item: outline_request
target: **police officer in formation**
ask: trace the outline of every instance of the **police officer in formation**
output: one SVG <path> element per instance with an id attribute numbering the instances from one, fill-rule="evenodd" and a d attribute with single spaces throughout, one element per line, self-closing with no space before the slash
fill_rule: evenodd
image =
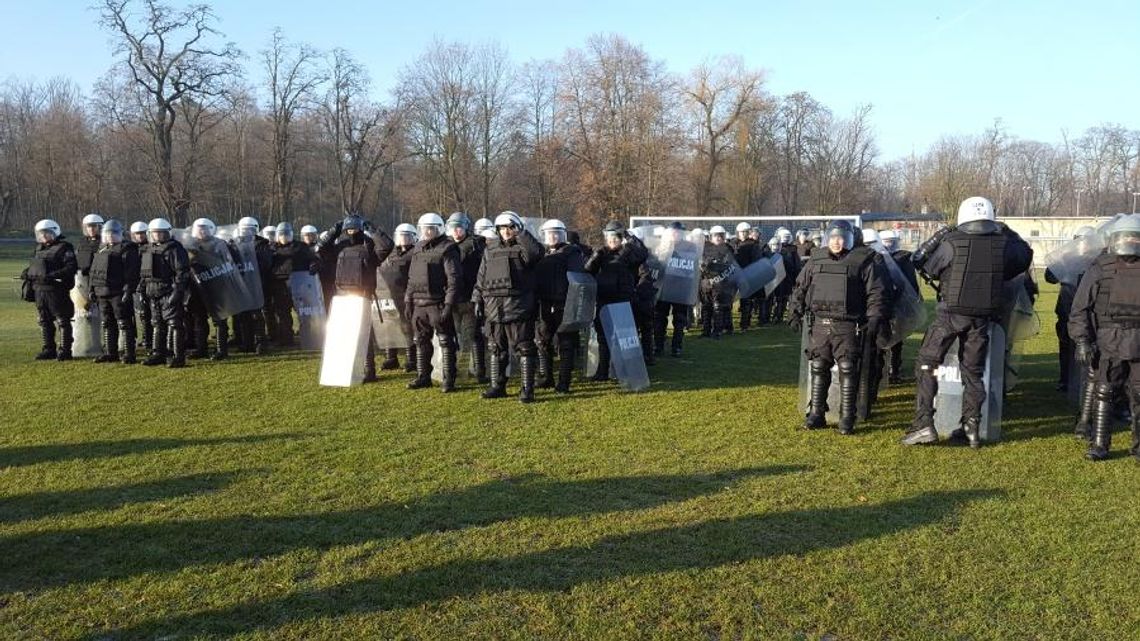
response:
<path id="1" fill-rule="evenodd" d="M 899 248 L 899 240 L 897 232 L 890 230 L 885 230 L 879 233 L 880 242 L 892 258 L 904 277 L 916 293 L 920 291 L 911 252 Z M 903 341 L 899 340 L 889 350 L 889 355 L 885 357 L 885 361 L 889 363 L 888 382 L 892 385 L 902 384 L 902 359 Z"/>
<path id="2" fill-rule="evenodd" d="M 405 294 L 405 313 L 411 318 L 415 343 L 416 378 L 407 384 L 408 390 L 431 387 L 433 340 L 437 335 L 441 351 L 442 380 L 441 391 L 447 393 L 455 390 L 457 345 L 453 309 L 457 302 L 463 279 L 459 250 L 455 242 L 444 233 L 445 222 L 438 213 L 425 213 L 419 219 L 417 225 L 419 240 L 411 253 L 407 290 Z"/>
<path id="3" fill-rule="evenodd" d="M 273 306 L 278 334 L 275 342 L 282 347 L 294 346 L 294 335 L 292 321 L 293 301 L 289 283 L 291 274 L 295 272 L 316 275 L 320 273 L 320 261 L 314 249 L 308 244 L 294 239 L 292 223 L 282 222 L 276 226 L 275 241 L 272 250 L 270 269 Z"/>
<path id="4" fill-rule="evenodd" d="M 684 332 L 688 328 L 693 308 L 689 305 L 661 300 L 655 306 L 654 350 L 658 356 L 663 354 L 667 329 L 671 322 L 672 328 L 670 352 L 671 357 L 680 357 L 682 353 Z M 670 251 L 665 261 L 684 260 L 696 254 L 696 246 L 685 237 L 684 224 L 675 222 L 662 231 L 661 243 Z M 666 272 L 662 275 L 661 290 L 670 287 L 668 280 L 676 277 Z"/>
<path id="5" fill-rule="evenodd" d="M 190 259 L 183 245 L 172 237 L 172 227 L 169 221 L 163 218 L 155 218 L 147 225 L 150 242 L 141 257 L 141 280 L 146 296 L 150 302 L 153 328 L 151 355 L 142 363 L 150 367 L 166 363 L 171 368 L 185 367 L 186 351 L 186 332 L 184 324 L 185 312 L 184 300 L 188 290 L 190 275 Z"/>
<path id="6" fill-rule="evenodd" d="M 151 312 L 149 300 L 146 296 L 140 280 L 140 286 L 136 287 L 133 302 L 136 318 L 135 326 L 139 336 L 136 340 L 136 344 L 141 338 L 141 346 L 148 354 L 152 348 L 153 327 L 151 321 Z M 135 244 L 141 267 L 141 256 L 149 244 L 147 223 L 143 221 L 134 221 L 130 227 L 130 240 Z"/>
<path id="7" fill-rule="evenodd" d="M 188 338 L 193 347 L 188 352 L 188 357 L 195 359 L 208 357 L 210 326 L 212 320 L 216 333 L 216 348 L 211 360 L 225 360 L 228 356 L 228 343 L 229 339 L 228 324 L 213 313 L 212 306 L 216 303 L 210 300 L 211 294 L 200 283 L 200 276 L 193 280 L 187 294 L 185 312 Z M 186 247 L 192 274 L 207 274 L 217 262 L 217 257 L 230 252 L 228 245 L 216 237 L 216 224 L 206 218 L 198 218 L 191 225 L 192 240 Z"/>
<path id="8" fill-rule="evenodd" d="M 239 255 L 238 268 L 247 282 L 261 288 L 264 299 L 271 278 L 272 258 L 272 245 L 259 230 L 259 221 L 253 217 L 242 217 L 237 224 L 237 236 L 230 242 Z M 239 350 L 243 352 L 253 352 L 259 355 L 267 354 L 268 348 L 264 307 L 243 312 L 234 317 L 234 332 L 238 339 Z M 335 262 L 331 261 L 334 266 L 333 278 L 328 279 L 330 284 L 335 281 Z M 248 250 L 248 255 L 238 248 L 243 247 Z"/>
<path id="9" fill-rule="evenodd" d="M 863 340 L 876 340 L 887 311 L 885 275 L 874 259 L 876 253 L 868 247 L 856 247 L 854 229 L 847 220 L 836 220 L 828 226 L 826 247 L 816 248 L 795 283 L 789 322 L 797 331 L 810 313 L 808 343 L 806 353 L 809 369 L 809 405 L 804 425 L 808 430 L 825 427 L 832 365 L 837 365 L 839 380 L 839 434 L 849 435 L 854 431 Z"/>
<path id="10" fill-rule="evenodd" d="M 75 249 L 62 235 L 60 227 L 54 220 L 44 219 L 37 222 L 34 229 L 37 245 L 30 262 L 22 277 L 32 287 L 42 339 L 42 350 L 35 356 L 36 360 L 70 360 L 73 340 L 72 319 L 75 309 L 68 292 L 74 287 L 78 266 Z M 59 344 L 55 343 L 58 329 Z"/>
<path id="11" fill-rule="evenodd" d="M 1068 334 L 1068 323 L 1077 286 L 1081 277 L 1080 273 L 1071 279 L 1059 279 L 1051 267 L 1047 267 L 1045 273 L 1046 282 L 1059 285 L 1059 292 L 1054 311 L 1056 315 L 1055 331 L 1059 347 L 1058 354 L 1059 376 L 1056 389 L 1063 392 L 1069 391 L 1070 369 L 1074 356 L 1074 345 Z M 1085 226 L 1078 229 L 1072 239 L 1078 241 L 1078 245 L 1086 248 L 1081 253 L 1091 252 L 1092 240 L 1098 232 L 1092 227 Z"/>
<path id="12" fill-rule="evenodd" d="M 648 250 L 639 238 L 629 233 L 618 221 L 609 221 L 603 229 L 604 244 L 595 250 L 586 263 L 585 270 L 594 275 L 597 283 L 597 303 L 598 315 L 595 320 L 595 330 L 598 337 L 599 355 L 598 369 L 591 379 L 599 382 L 609 380 L 609 374 L 611 354 L 601 320 L 600 312 L 605 305 L 626 302 L 632 305 L 635 296 L 639 269 L 648 257 Z"/>
<path id="13" fill-rule="evenodd" d="M 960 431 L 973 448 L 980 447 L 980 425 L 982 409 L 987 395 L 983 380 L 988 351 L 990 321 L 996 319 L 1006 304 L 1004 287 L 1006 282 L 1024 273 L 1031 264 L 1033 252 L 1026 242 L 1007 227 L 996 222 L 992 203 L 983 197 L 971 197 L 962 202 L 958 211 L 957 226 L 944 228 L 923 244 L 915 254 L 913 262 L 927 277 L 939 283 L 939 297 L 935 317 L 926 332 L 918 356 L 915 373 L 917 385 L 915 420 L 902 440 L 903 445 L 931 444 L 939 440 L 934 425 L 934 401 L 937 394 L 936 372 L 952 344 L 957 340 L 959 346 L 960 370 L 964 386 Z"/>
<path id="14" fill-rule="evenodd" d="M 736 237 L 730 240 L 729 244 L 734 254 L 737 263 L 742 270 L 761 259 L 760 245 L 751 236 L 752 226 L 746 222 L 740 222 L 736 228 Z M 753 305 L 756 300 L 756 294 L 739 300 L 740 327 L 742 331 L 750 329 L 753 315 Z"/>
<path id="15" fill-rule="evenodd" d="M 371 303 L 375 297 L 377 269 L 393 250 L 394 242 L 381 230 L 366 231 L 364 218 L 351 213 L 327 231 L 319 243 L 328 249 L 327 254 L 336 265 L 335 286 L 337 295 L 354 295 L 362 297 Z M 375 344 L 370 325 L 364 369 L 364 383 L 377 381 L 375 362 Z"/>
<path id="16" fill-rule="evenodd" d="M 487 240 L 483 236 L 473 233 L 472 222 L 467 213 L 457 212 L 448 217 L 447 231 L 458 250 L 461 266 L 461 277 L 457 294 L 451 310 L 461 350 L 470 354 L 477 381 L 481 384 L 489 383 L 486 368 L 486 341 L 481 329 L 481 319 L 476 317 L 474 305 L 471 301 L 479 266 L 483 258 Z"/>
<path id="17" fill-rule="evenodd" d="M 380 275 L 387 287 L 391 298 L 395 303 L 399 321 L 403 335 L 408 339 L 405 353 L 405 372 L 416 372 L 416 345 L 411 320 L 403 303 L 407 290 L 412 252 L 419 238 L 415 226 L 403 222 L 394 229 L 394 249 L 380 265 L 378 269 Z M 398 348 L 387 347 L 385 358 L 381 365 L 381 370 L 394 370 L 399 368 Z"/>
<path id="18" fill-rule="evenodd" d="M 805 228 L 801 228 L 796 233 L 796 251 L 801 261 L 810 257 L 811 252 L 816 248 L 816 244 L 812 240 L 810 231 Z"/>
<path id="19" fill-rule="evenodd" d="M 488 242 L 479 270 L 472 298 L 480 316 L 485 318 L 485 331 L 488 341 L 489 387 L 481 394 L 485 400 L 506 397 L 507 369 L 512 353 L 518 357 L 522 381 L 518 400 L 524 403 L 533 402 L 535 378 L 535 328 L 536 292 L 535 271 L 539 262 L 545 253 L 543 246 L 524 228 L 521 218 L 514 212 L 506 211 L 497 216 L 494 222 L 497 238 Z"/>
<path id="20" fill-rule="evenodd" d="M 776 249 L 773 249 L 773 255 L 779 253 L 783 259 L 785 272 L 785 278 L 775 289 L 772 296 L 773 300 L 769 304 L 769 310 L 775 322 L 783 322 L 788 302 L 801 269 L 801 262 L 790 230 L 780 226 L 773 237 L 776 242 Z M 861 244 L 860 238 L 861 230 L 853 227 L 852 231 L 856 239 L 856 247 Z"/>
<path id="21" fill-rule="evenodd" d="M 89 299 L 97 300 L 102 316 L 102 328 L 105 353 L 93 359 L 98 363 L 113 362 L 136 363 L 136 334 L 134 304 L 134 294 L 139 286 L 141 263 L 138 247 L 133 241 L 124 238 L 124 228 L 120 221 L 112 219 L 105 222 L 101 230 L 103 243 L 93 258 L 90 270 L 90 286 Z M 120 345 L 124 351 L 120 360 Z"/>
<path id="22" fill-rule="evenodd" d="M 540 388 L 549 388 L 553 386 L 556 392 L 565 394 L 570 392 L 570 385 L 579 343 L 579 331 L 558 332 L 563 319 L 569 286 L 567 273 L 576 273 L 585 271 L 585 260 L 579 246 L 568 243 L 566 226 L 560 219 L 550 219 L 543 224 L 541 231 L 546 252 L 537 264 L 536 273 L 537 298 L 539 306 L 538 323 L 536 328 L 538 359 L 536 386 Z M 554 367 L 555 355 L 558 360 L 558 370 L 557 383 L 554 382 Z"/>
<path id="23" fill-rule="evenodd" d="M 90 268 L 94 258 L 101 245 L 101 231 L 105 219 L 99 214 L 93 213 L 85 216 L 82 221 L 83 236 L 76 242 L 75 249 L 79 274 L 85 278 L 89 276 Z"/>
<path id="24" fill-rule="evenodd" d="M 1086 458 L 1092 461 L 1102 461 L 1109 457 L 1114 398 L 1119 394 L 1125 397 L 1131 408 L 1131 453 L 1140 463 L 1140 215 L 1132 214 L 1120 218 L 1109 227 L 1107 249 L 1094 260 L 1081 278 L 1073 298 L 1068 324 L 1068 334 L 1073 342 L 1076 361 L 1083 368 L 1095 369 L 1095 377 L 1088 387 L 1092 389 L 1090 440 Z"/>
<path id="25" fill-rule="evenodd" d="M 726 241 L 726 230 L 720 224 L 710 228 L 710 238 L 704 247 L 701 263 L 701 279 L 699 296 L 701 305 L 702 336 L 720 340 L 722 333 L 732 333 L 731 308 L 735 290 L 730 279 L 735 262 L 732 250 Z"/>

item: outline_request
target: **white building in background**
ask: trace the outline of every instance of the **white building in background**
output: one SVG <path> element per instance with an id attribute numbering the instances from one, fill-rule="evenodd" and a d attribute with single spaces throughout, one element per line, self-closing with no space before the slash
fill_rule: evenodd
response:
<path id="1" fill-rule="evenodd" d="M 1097 226 L 1107 221 L 1111 217 L 1010 217 L 1004 218 L 999 216 L 999 220 L 1007 225 L 1029 243 L 1034 252 L 1034 266 L 1040 268 L 1045 268 L 1044 259 L 1048 253 L 1062 244 L 1072 239 L 1076 230 L 1085 226 Z"/>

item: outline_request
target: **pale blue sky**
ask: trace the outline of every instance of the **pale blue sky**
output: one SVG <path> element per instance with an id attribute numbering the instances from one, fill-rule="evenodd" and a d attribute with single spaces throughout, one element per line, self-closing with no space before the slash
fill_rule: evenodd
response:
<path id="1" fill-rule="evenodd" d="M 1056 142 L 1064 128 L 1074 133 L 1105 121 L 1140 129 L 1140 0 L 1089 0 L 1077 2 L 1013 0 L 797 2 L 790 0 L 704 2 L 700 3 L 586 0 L 569 2 L 383 2 L 256 0 L 214 0 L 222 31 L 250 55 L 262 48 L 274 25 L 282 27 L 288 37 L 324 48 L 345 47 L 368 67 L 379 90 L 390 88 L 398 69 L 418 55 L 436 37 L 473 42 L 495 39 L 507 47 L 515 60 L 560 57 L 567 48 L 580 46 L 591 33 L 621 33 L 680 73 L 707 57 L 730 52 L 767 71 L 769 91 L 782 94 L 805 89 L 841 115 L 863 103 L 872 103 L 877 136 L 885 159 L 922 151 L 942 134 L 979 133 L 1000 116 L 1013 135 Z M 0 40 L 0 78 L 68 75 L 87 89 L 111 64 L 110 47 L 87 0 L 0 0 L 5 35 Z"/>

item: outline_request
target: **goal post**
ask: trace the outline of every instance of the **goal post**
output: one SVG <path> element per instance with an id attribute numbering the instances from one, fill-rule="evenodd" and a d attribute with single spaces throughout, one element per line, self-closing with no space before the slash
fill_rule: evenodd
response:
<path id="1" fill-rule="evenodd" d="M 737 224 L 744 222 L 761 229 L 761 234 L 770 238 L 778 227 L 784 227 L 795 233 L 800 229 L 807 229 L 811 232 L 825 232 L 828 222 L 841 219 L 849 221 L 854 226 L 862 228 L 861 215 L 809 216 L 656 216 L 630 216 L 629 221 L 629 228 L 658 225 L 667 226 L 675 222 L 681 222 L 689 230 L 699 227 L 706 230 L 715 225 L 722 225 L 730 236 L 734 235 Z"/>

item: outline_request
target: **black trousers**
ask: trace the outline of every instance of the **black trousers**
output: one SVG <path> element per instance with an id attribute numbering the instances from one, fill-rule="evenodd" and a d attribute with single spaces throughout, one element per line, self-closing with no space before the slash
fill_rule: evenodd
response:
<path id="1" fill-rule="evenodd" d="M 412 322 L 414 333 L 414 341 L 419 349 L 429 349 L 434 335 L 439 334 L 440 344 L 454 347 L 456 334 L 453 314 L 443 315 L 443 303 L 415 302 L 413 311 Z"/>
<path id="2" fill-rule="evenodd" d="M 861 354 L 861 342 L 857 324 L 853 322 L 839 321 L 829 321 L 821 319 L 815 321 L 810 329 L 806 356 L 809 361 L 821 361 L 827 370 L 837 363 L 849 363 L 856 367 L 859 362 Z"/>
<path id="3" fill-rule="evenodd" d="M 135 315 L 132 297 L 128 297 L 125 303 L 121 294 L 110 296 L 99 296 L 98 300 L 104 326 L 113 320 L 119 329 L 130 333 L 133 337 L 135 330 Z"/>
<path id="4" fill-rule="evenodd" d="M 933 426 L 933 407 L 938 388 L 935 371 L 942 363 L 951 345 L 958 340 L 958 356 L 964 389 L 961 415 L 963 419 L 980 418 L 986 395 L 983 379 L 989 345 L 989 319 L 951 313 L 940 308 L 923 338 L 916 364 L 916 380 L 917 386 L 915 427 Z"/>
<path id="5" fill-rule="evenodd" d="M 1058 317 L 1055 327 L 1056 334 L 1058 338 L 1059 348 L 1058 356 L 1059 362 L 1059 383 L 1068 385 L 1070 374 L 1070 367 L 1073 360 L 1075 346 L 1068 333 L 1067 322 L 1067 318 Z"/>
<path id="6" fill-rule="evenodd" d="M 271 301 L 276 331 L 274 340 L 280 343 L 290 343 L 293 339 L 293 309 L 292 296 L 287 280 L 281 279 L 275 279 L 270 282 L 270 290 L 268 299 Z"/>
<path id="7" fill-rule="evenodd" d="M 59 290 L 36 289 L 35 294 L 35 300 L 37 311 L 38 321 L 41 326 L 52 325 L 57 322 L 70 324 L 75 312 L 74 304 L 70 297 L 68 292 Z"/>
<path id="8" fill-rule="evenodd" d="M 508 358 L 512 352 L 521 358 L 534 356 L 536 352 L 535 337 L 535 323 L 533 319 L 503 322 L 488 321 L 487 326 L 488 347 L 496 353 L 503 363 Z"/>

